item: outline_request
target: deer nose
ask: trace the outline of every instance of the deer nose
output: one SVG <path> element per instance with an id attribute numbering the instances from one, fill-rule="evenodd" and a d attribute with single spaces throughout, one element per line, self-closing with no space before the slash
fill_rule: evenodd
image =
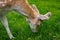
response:
<path id="1" fill-rule="evenodd" d="M 32 30 L 33 33 L 37 33 L 39 31 L 36 30 Z"/>
<path id="2" fill-rule="evenodd" d="M 37 33 L 38 31 L 38 29 L 36 28 L 34 29 L 32 29 L 33 34 L 34 33 Z"/>

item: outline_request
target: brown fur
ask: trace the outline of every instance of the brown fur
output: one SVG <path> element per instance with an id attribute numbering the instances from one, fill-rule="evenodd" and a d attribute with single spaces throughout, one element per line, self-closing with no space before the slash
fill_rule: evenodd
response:
<path id="1" fill-rule="evenodd" d="M 26 0 L 13 0 L 11 1 L 7 0 L 3 0 L 2 2 L 8 1 L 5 3 L 5 6 L 2 6 L 2 4 L 0 4 L 0 9 L 3 8 L 10 8 L 16 4 L 23 7 L 21 8 L 24 8 L 24 12 L 31 18 L 34 18 L 34 14 L 33 9 L 29 6 L 31 5 L 27 4 Z M 1 2 L 2 1 L 0 1 L 0 2 Z M 28 11 L 28 12 L 27 13 L 27 11 Z"/>

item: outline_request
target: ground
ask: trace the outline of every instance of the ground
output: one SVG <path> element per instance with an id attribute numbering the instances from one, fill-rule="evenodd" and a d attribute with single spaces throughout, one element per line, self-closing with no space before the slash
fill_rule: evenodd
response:
<path id="1" fill-rule="evenodd" d="M 60 0 L 29 0 L 27 1 L 31 4 L 29 5 L 35 4 L 40 12 L 40 14 L 44 14 L 50 11 L 52 14 L 49 20 L 47 20 L 43 21 L 39 28 L 39 32 L 37 33 L 33 33 L 30 28 L 28 22 L 26 22 L 25 17 L 23 15 L 16 13 L 18 12 L 13 11 L 8 13 L 6 16 L 8 20 L 9 26 L 12 33 L 15 37 L 16 38 L 11 40 L 60 40 Z M 9 40 L 9 38 L 4 27 L 2 23 L 0 21 L 0 40 Z"/>

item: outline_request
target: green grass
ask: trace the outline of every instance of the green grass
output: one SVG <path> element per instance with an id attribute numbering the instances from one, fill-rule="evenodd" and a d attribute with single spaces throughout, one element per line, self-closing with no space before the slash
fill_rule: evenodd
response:
<path id="1" fill-rule="evenodd" d="M 18 12 L 13 11 L 8 13 L 7 16 L 7 17 L 9 24 L 10 29 L 12 33 L 15 37 L 16 38 L 11 40 L 60 40 L 60 0 L 28 0 L 28 1 L 31 5 L 34 4 L 36 5 L 39 10 L 41 14 L 44 14 L 48 12 L 49 10 L 52 14 L 52 15 L 49 20 L 47 20 L 43 21 L 39 28 L 39 32 L 37 33 L 33 33 L 30 28 L 28 22 L 26 22 L 25 17 L 20 14 L 16 13 Z M 9 40 L 9 38 L 4 27 L 2 23 L 0 23 L 0 40 Z"/>

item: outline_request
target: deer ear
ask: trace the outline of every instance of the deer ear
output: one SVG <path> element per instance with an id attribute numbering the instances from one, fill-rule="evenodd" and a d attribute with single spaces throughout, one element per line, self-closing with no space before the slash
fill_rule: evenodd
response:
<path id="1" fill-rule="evenodd" d="M 49 12 L 45 14 L 45 16 L 50 17 L 51 16 L 51 12 Z"/>
<path id="2" fill-rule="evenodd" d="M 34 11 L 39 13 L 39 12 L 35 4 L 32 4 L 32 7 Z"/>
<path id="3" fill-rule="evenodd" d="M 51 12 L 48 12 L 48 13 L 44 15 L 41 15 L 37 18 L 43 20 L 48 20 L 50 18 L 51 14 Z"/>

